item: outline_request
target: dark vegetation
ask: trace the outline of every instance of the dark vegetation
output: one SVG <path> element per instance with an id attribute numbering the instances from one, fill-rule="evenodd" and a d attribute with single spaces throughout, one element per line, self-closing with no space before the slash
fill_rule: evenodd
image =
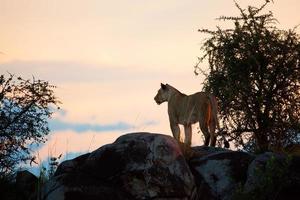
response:
<path id="1" fill-rule="evenodd" d="M 256 183 L 251 191 L 247 191 L 241 186 L 237 188 L 233 196 L 233 200 L 253 200 L 276 199 L 281 199 L 280 195 L 287 187 L 292 188 L 292 182 L 290 178 L 289 170 L 291 162 L 291 157 L 289 156 L 285 158 L 278 159 L 273 156 L 271 156 L 267 161 L 265 166 L 260 168 L 256 168 L 254 174 L 256 177 L 260 177 L 260 181 Z M 290 199 L 286 195 L 285 198 Z"/>
<path id="2" fill-rule="evenodd" d="M 5 176 L 13 172 L 17 166 L 19 164 L 27 161 L 34 162 L 34 158 L 30 154 L 30 145 L 45 142 L 45 137 L 49 132 L 47 120 L 51 116 L 52 112 L 49 105 L 56 105 L 59 103 L 57 99 L 54 95 L 54 90 L 55 86 L 51 85 L 46 81 L 38 80 L 25 80 L 20 77 L 16 77 L 13 75 L 9 74 L 7 78 L 3 75 L 0 76 L 0 177 Z"/>
<path id="3" fill-rule="evenodd" d="M 223 16 L 217 19 L 223 21 L 228 21 L 233 23 L 233 29 L 223 29 L 220 27 L 213 31 L 205 29 L 200 29 L 199 32 L 211 35 L 204 43 L 202 49 L 204 53 L 195 67 L 195 73 L 203 73 L 206 77 L 204 84 L 204 89 L 215 94 L 219 101 L 219 113 L 221 117 L 223 129 L 230 141 L 233 141 L 236 146 L 253 152 L 263 152 L 269 150 L 280 150 L 295 143 L 299 143 L 300 135 L 300 38 L 295 29 L 287 30 L 281 30 L 276 27 L 277 20 L 274 18 L 272 12 L 262 13 L 264 9 L 269 3 L 267 0 L 262 6 L 258 8 L 250 6 L 246 9 L 241 8 L 236 2 L 236 6 L 240 12 L 240 16 L 229 17 Z M 209 74 L 200 68 L 200 64 L 208 59 Z"/>
<path id="4" fill-rule="evenodd" d="M 55 96 L 53 90 L 55 87 L 46 81 L 33 79 L 31 80 L 27 80 L 10 74 L 0 76 L 0 183 L 2 200 L 16 194 L 11 180 L 14 180 L 17 169 L 22 163 L 35 163 L 36 158 L 31 155 L 31 147 L 40 143 L 44 143 L 46 140 L 45 136 L 49 133 L 48 120 L 52 113 L 50 106 L 56 106 L 60 103 Z"/>

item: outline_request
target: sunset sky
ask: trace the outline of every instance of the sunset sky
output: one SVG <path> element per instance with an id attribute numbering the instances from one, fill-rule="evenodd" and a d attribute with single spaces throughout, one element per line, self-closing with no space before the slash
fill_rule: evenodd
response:
<path id="1" fill-rule="evenodd" d="M 35 152 L 41 160 L 50 155 L 68 154 L 70 159 L 72 154 L 89 152 L 105 144 L 113 142 L 120 135 L 131 132 L 142 131 L 171 134 L 168 123 L 167 104 L 157 106 L 153 99 L 162 82 L 171 84 L 186 94 L 190 94 L 201 90 L 203 77 L 194 75 L 193 68 L 200 53 L 201 44 L 206 36 L 196 31 L 200 28 L 215 29 L 216 25 L 228 25 L 214 19 L 222 15 L 235 16 L 239 13 L 232 0 L 156 0 L 148 1 L 126 0 L 113 0 L 109 1 L 97 0 L 0 0 L 0 71 L 2 75 L 8 72 L 27 78 L 33 77 L 46 80 L 57 86 L 55 93 L 62 103 L 61 110 L 55 113 L 50 123 L 51 132 L 48 137 L 48 142 Z M 300 0 L 274 0 L 274 4 L 270 4 L 265 11 L 272 10 L 279 22 L 278 27 L 285 29 L 292 28 L 300 23 L 300 17 L 299 12 Z M 240 6 L 253 5 L 260 5 L 265 1 L 239 0 Z M 194 128 L 193 145 L 202 144 L 201 137 Z"/>

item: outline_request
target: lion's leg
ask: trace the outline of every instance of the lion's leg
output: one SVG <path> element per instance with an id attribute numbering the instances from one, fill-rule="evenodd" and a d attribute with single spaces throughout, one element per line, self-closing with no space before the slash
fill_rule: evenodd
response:
<path id="1" fill-rule="evenodd" d="M 185 137 L 185 142 L 184 142 L 187 146 L 191 146 L 192 134 L 192 127 L 189 123 L 189 125 L 184 125 Z"/>
<path id="2" fill-rule="evenodd" d="M 216 144 L 216 138 L 215 134 L 211 134 L 211 139 L 210 137 L 211 142 L 210 140 L 210 146 L 213 146 L 213 148 Z"/>
<path id="3" fill-rule="evenodd" d="M 207 122 L 206 124 L 204 119 L 199 121 L 199 125 L 201 130 L 204 135 L 205 138 L 204 145 L 207 146 L 209 145 L 210 137 L 210 135 L 208 129 Z"/>
<path id="4" fill-rule="evenodd" d="M 210 126 L 209 131 L 210 129 L 210 146 L 213 146 L 214 147 L 216 143 L 216 135 L 215 133 L 216 125 L 214 121 L 210 121 L 209 126 Z"/>
<path id="5" fill-rule="evenodd" d="M 180 142 L 180 128 L 178 124 L 174 123 L 170 123 L 171 130 L 174 138 L 179 142 Z"/>

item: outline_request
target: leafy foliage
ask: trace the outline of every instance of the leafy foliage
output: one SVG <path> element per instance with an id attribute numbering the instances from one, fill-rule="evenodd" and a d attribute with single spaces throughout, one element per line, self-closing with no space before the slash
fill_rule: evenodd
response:
<path id="1" fill-rule="evenodd" d="M 240 16 L 234 17 L 221 16 L 218 20 L 232 21 L 234 25 L 234 29 L 222 29 L 218 26 L 216 31 L 204 29 L 198 31 L 211 35 L 204 43 L 202 47 L 204 55 L 199 57 L 199 61 L 195 67 L 195 73 L 202 72 L 206 75 L 204 85 L 205 90 L 213 93 L 218 97 L 223 128 L 227 131 L 228 137 L 233 141 L 237 147 L 244 147 L 246 142 L 250 141 L 255 143 L 256 150 L 264 151 L 270 148 L 279 148 L 287 145 L 299 140 L 300 124 L 300 39 L 295 30 L 281 30 L 276 27 L 276 20 L 271 12 L 264 14 L 260 14 L 269 2 L 268 0 L 262 6 L 258 8 L 250 6 L 246 9 L 242 9 L 236 2 L 236 6 L 240 12 Z M 206 74 L 200 67 L 201 62 L 208 60 L 210 73 Z"/>
<path id="2" fill-rule="evenodd" d="M 16 77 L 10 73 L 8 77 L 1 75 L 0 78 L 0 176 L 6 175 L 12 172 L 17 165 L 22 162 L 29 161 L 33 162 L 34 158 L 30 156 L 30 150 L 29 145 L 31 144 L 45 142 L 45 135 L 47 135 L 49 131 L 47 120 L 51 115 L 50 105 L 56 105 L 59 103 L 57 99 L 54 95 L 54 90 L 55 86 L 50 85 L 47 81 L 37 80 L 25 80 L 20 77 Z"/>
<path id="3" fill-rule="evenodd" d="M 278 196 L 287 188 L 291 187 L 292 183 L 290 179 L 289 168 L 292 162 L 291 157 L 287 157 L 283 159 L 279 159 L 273 156 L 265 162 L 265 166 L 257 167 L 254 176 L 257 177 L 257 182 L 255 182 L 251 189 L 251 190 L 243 188 L 241 184 L 233 194 L 233 200 L 259 200 L 278 199 Z"/>

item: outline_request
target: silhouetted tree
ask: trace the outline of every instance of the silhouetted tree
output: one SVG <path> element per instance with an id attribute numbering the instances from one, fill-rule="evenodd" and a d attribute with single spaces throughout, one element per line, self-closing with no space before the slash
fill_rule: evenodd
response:
<path id="1" fill-rule="evenodd" d="M 267 0 L 265 4 L 258 8 L 250 6 L 246 9 L 242 9 L 236 2 L 236 6 L 240 12 L 240 16 L 234 17 L 221 16 L 218 20 L 231 21 L 234 23 L 233 29 L 223 29 L 219 27 L 214 31 L 203 29 L 198 31 L 210 34 L 210 38 L 206 39 L 202 47 L 204 55 L 199 57 L 199 61 L 195 67 L 195 73 L 201 72 L 205 74 L 204 89 L 214 93 L 219 99 L 219 111 L 222 121 L 222 126 L 227 132 L 229 138 L 234 141 L 236 146 L 245 146 L 246 141 L 255 144 L 256 150 L 264 151 L 270 148 L 281 148 L 299 140 L 300 126 L 300 40 L 298 35 L 295 30 L 281 30 L 276 27 L 277 20 L 274 18 L 272 12 L 261 14 L 262 11 L 269 2 Z M 204 61 L 208 60 L 209 66 L 209 75 L 198 66 Z"/>
<path id="2" fill-rule="evenodd" d="M 30 144 L 45 142 L 45 135 L 47 135 L 49 131 L 47 120 L 52 114 L 50 107 L 52 103 L 55 107 L 59 103 L 57 99 L 54 95 L 54 91 L 53 90 L 55 87 L 51 85 L 46 81 L 31 79 L 33 80 L 25 80 L 20 77 L 16 77 L 10 73 L 8 76 L 1 75 L 0 78 L 0 176 L 5 176 L 13 171 L 17 165 L 22 162 L 29 161 L 33 162 L 34 158 L 30 154 Z"/>

